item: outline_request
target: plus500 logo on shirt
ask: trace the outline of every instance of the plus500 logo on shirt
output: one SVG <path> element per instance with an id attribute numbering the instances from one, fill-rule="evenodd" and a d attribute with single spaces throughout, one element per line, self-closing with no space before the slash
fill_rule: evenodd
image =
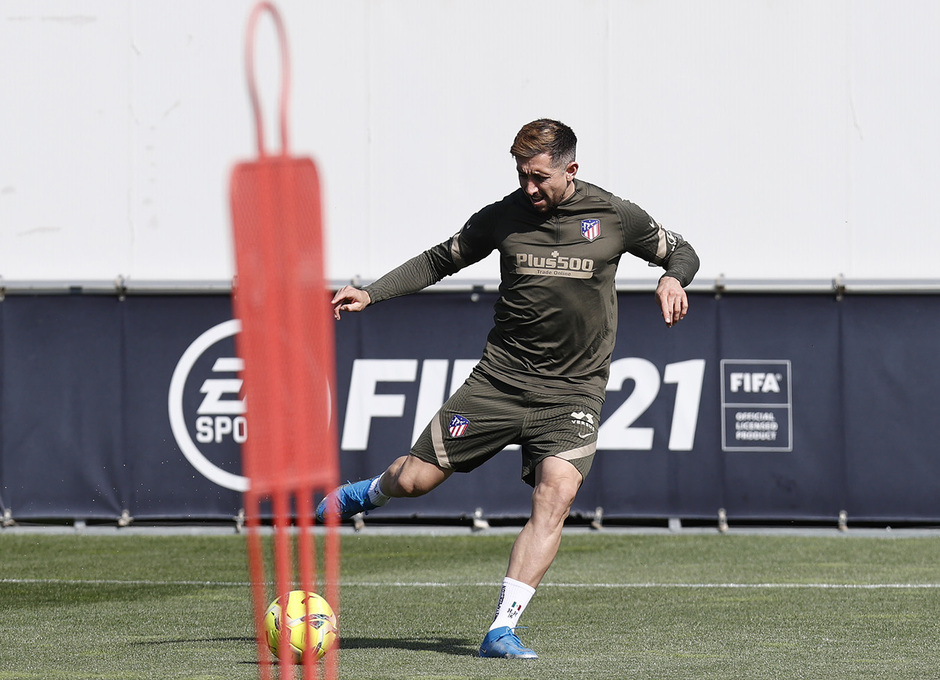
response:
<path id="1" fill-rule="evenodd" d="M 555 276 L 561 276 L 575 278 L 592 278 L 594 270 L 594 260 L 586 258 L 571 257 L 563 256 L 557 250 L 552 252 L 547 256 L 540 256 L 530 253 L 519 253 L 515 254 L 516 273 Z"/>

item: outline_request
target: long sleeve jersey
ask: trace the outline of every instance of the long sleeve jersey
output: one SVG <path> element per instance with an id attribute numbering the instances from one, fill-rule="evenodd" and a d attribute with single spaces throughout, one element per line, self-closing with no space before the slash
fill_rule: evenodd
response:
<path id="1" fill-rule="evenodd" d="M 699 260 L 692 246 L 679 235 L 665 229 L 639 207 L 596 186 L 576 179 L 574 193 L 548 214 L 535 211 L 521 189 L 475 213 L 455 236 L 429 249 L 365 287 L 373 303 L 420 290 L 498 250 L 500 261 L 499 297 L 494 307 L 494 321 L 478 369 L 505 383 L 536 392 L 589 394 L 603 399 L 617 330 L 616 270 L 622 254 L 629 253 L 660 267 L 686 287 L 698 270 Z"/>

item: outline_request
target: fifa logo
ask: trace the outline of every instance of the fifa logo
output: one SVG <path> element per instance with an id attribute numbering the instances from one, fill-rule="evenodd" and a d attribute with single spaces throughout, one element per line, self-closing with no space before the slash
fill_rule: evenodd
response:
<path id="1" fill-rule="evenodd" d="M 780 374 L 760 372 L 733 372 L 729 374 L 730 390 L 733 394 L 741 391 L 749 393 L 778 393 L 781 391 L 780 384 L 784 377 Z"/>

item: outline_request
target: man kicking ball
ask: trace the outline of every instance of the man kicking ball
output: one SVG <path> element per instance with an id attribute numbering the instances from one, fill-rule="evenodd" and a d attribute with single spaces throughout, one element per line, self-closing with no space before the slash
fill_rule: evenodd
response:
<path id="1" fill-rule="evenodd" d="M 616 269 L 622 254 L 629 253 L 665 269 L 654 294 L 665 322 L 670 328 L 688 313 L 687 287 L 698 269 L 698 256 L 680 235 L 666 230 L 639 207 L 577 178 L 576 136 L 568 125 L 542 118 L 522 126 L 511 148 L 521 188 L 474 214 L 456 235 L 416 256 L 363 288 L 344 286 L 332 300 L 337 321 L 343 312 L 360 312 L 369 305 L 421 290 L 498 250 L 502 277 L 492 327 L 482 357 L 467 380 L 439 410 L 407 455 L 398 458 L 379 476 L 343 486 L 327 495 L 317 508 L 317 520 L 334 511 L 343 519 L 383 506 L 392 498 L 423 496 L 456 472 L 470 472 L 511 444 L 521 445 L 522 479 L 533 488 L 531 515 L 514 542 L 493 621 L 478 651 L 481 657 L 536 658 L 536 652 L 524 646 L 513 630 L 559 550 L 563 524 L 593 460 L 617 325 Z"/>

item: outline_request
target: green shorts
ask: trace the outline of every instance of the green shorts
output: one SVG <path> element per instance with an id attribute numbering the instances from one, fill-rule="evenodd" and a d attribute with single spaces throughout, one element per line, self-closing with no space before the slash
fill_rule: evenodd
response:
<path id="1" fill-rule="evenodd" d="M 552 395 L 529 392 L 503 383 L 475 370 L 466 381 L 446 402 L 424 430 L 411 450 L 411 454 L 442 469 L 464 472 L 472 471 L 511 444 L 522 445 L 522 480 L 534 487 L 536 468 L 541 461 L 552 456 L 567 460 L 578 469 L 584 480 L 592 465 L 596 447 L 602 400 L 588 395 Z"/>

